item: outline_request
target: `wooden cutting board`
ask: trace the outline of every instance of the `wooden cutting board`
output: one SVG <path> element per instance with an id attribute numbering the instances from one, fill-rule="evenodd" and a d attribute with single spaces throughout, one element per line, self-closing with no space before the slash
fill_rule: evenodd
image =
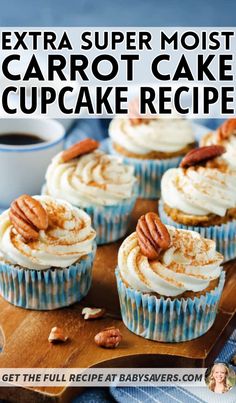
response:
<path id="1" fill-rule="evenodd" d="M 132 333 L 124 326 L 121 320 L 114 271 L 117 261 L 117 252 L 121 241 L 112 244 L 99 247 L 96 257 L 93 275 L 93 282 L 90 292 L 83 301 L 70 307 L 48 312 L 40 311 L 30 311 L 15 307 L 4 300 L 0 297 L 0 323 L 2 330 L 0 337 L 0 343 L 3 347 L 3 351 L 0 355 L 0 367 L 41 367 L 45 368 L 60 367 L 70 368 L 83 367 L 191 367 L 204 367 L 212 363 L 234 328 L 236 303 L 235 295 L 236 273 L 236 260 L 225 264 L 226 276 L 226 282 L 217 317 L 213 326 L 204 336 L 192 341 L 180 343 L 161 343 L 147 340 Z M 56 387 L 27 389 L 12 387 L 10 388 L 0 388 L 0 399 L 6 399 L 19 402 L 68 402 L 80 392 L 77 388 L 60 388 Z M 116 350 L 108 350 L 97 347 L 93 341 L 95 334 L 104 328 L 113 325 L 118 327 L 123 335 L 123 341 Z M 157 210 L 157 201 L 139 200 L 132 215 L 130 226 L 130 232 L 134 229 L 139 216 L 145 212 Z M 80 314 L 83 306 L 105 307 L 108 313 L 107 317 L 93 321 L 85 321 Z M 66 344 L 52 345 L 47 341 L 52 326 L 62 326 L 69 336 L 69 340 Z"/>

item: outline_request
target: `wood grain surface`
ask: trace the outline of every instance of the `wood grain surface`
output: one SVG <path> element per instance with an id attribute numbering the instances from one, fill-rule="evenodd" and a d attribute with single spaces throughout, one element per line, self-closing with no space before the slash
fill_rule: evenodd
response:
<path id="1" fill-rule="evenodd" d="M 92 287 L 86 298 L 78 304 L 74 304 L 70 307 L 52 311 L 33 311 L 17 308 L 0 298 L 0 323 L 3 334 L 0 338 L 0 342 L 3 346 L 3 350 L 0 356 L 0 368 L 11 367 L 73 368 L 104 367 L 193 367 L 207 366 L 211 364 L 235 326 L 235 314 L 236 304 L 235 295 L 236 273 L 236 261 L 231 261 L 225 265 L 226 274 L 226 282 L 217 317 L 213 327 L 203 336 L 192 341 L 180 343 L 161 343 L 147 340 L 132 333 L 125 327 L 121 319 L 114 272 L 117 262 L 117 253 L 120 242 L 99 247 L 96 257 L 94 266 Z M 0 388 L 0 399 L 22 402 L 63 402 L 70 401 L 73 395 L 79 394 L 78 388 L 42 388 L 28 389 L 12 387 L 10 388 Z M 95 335 L 104 328 L 113 325 L 117 326 L 123 335 L 123 341 L 116 350 L 108 350 L 97 347 L 93 340 Z M 130 232 L 134 229 L 139 216 L 148 211 L 156 211 L 158 202 L 143 200 L 138 200 L 130 224 Z M 108 315 L 104 318 L 93 321 L 85 321 L 81 314 L 82 306 L 106 307 Z M 52 326 L 61 326 L 69 336 L 69 341 L 64 344 L 52 345 L 47 341 Z"/>

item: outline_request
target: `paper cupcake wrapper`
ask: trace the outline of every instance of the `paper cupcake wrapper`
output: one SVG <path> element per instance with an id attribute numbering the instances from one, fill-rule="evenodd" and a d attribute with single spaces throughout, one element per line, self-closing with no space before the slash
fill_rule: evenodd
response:
<path id="1" fill-rule="evenodd" d="M 210 329 L 214 322 L 225 279 L 225 272 L 221 273 L 218 285 L 214 290 L 194 299 L 184 299 L 182 298 L 173 300 L 164 297 L 158 298 L 156 296 L 139 292 L 125 286 L 119 274 L 119 269 L 116 269 L 116 276 L 122 316 L 123 321 L 127 328 L 134 333 L 145 338 L 162 342 L 182 342 L 194 339 L 204 334 Z"/>
<path id="2" fill-rule="evenodd" d="M 98 245 L 104 244 L 116 241 L 123 237 L 126 233 L 128 228 L 129 222 L 129 217 L 134 207 L 136 200 L 137 196 L 136 195 L 131 198 L 123 201 L 118 205 L 110 206 L 99 206 L 83 207 L 83 210 L 87 212 L 90 216 L 92 221 L 92 226 L 96 232 L 96 241 Z"/>
<path id="3" fill-rule="evenodd" d="M 90 288 L 92 280 L 92 268 L 96 250 L 96 244 L 94 244 L 92 252 L 78 262 L 67 268 L 57 268 L 45 270 L 31 270 L 22 268 L 5 263 L 0 262 L 0 295 L 9 302 L 17 306 L 28 309 L 41 310 L 50 310 L 67 306 L 79 301 L 86 296 Z"/>
<path id="4" fill-rule="evenodd" d="M 158 160 L 145 160 L 133 158 L 126 157 L 116 152 L 112 146 L 111 142 L 108 143 L 109 151 L 110 153 L 120 157 L 125 164 L 134 166 L 134 173 L 138 180 L 138 196 L 142 198 L 151 199 L 157 199 L 160 195 L 160 185 L 161 179 L 163 175 L 168 169 L 177 167 L 182 159 L 182 156 L 168 159 Z"/>
<path id="5" fill-rule="evenodd" d="M 224 224 L 206 227 L 188 226 L 175 222 L 172 218 L 168 216 L 164 210 L 163 205 L 163 201 L 159 200 L 159 215 L 161 219 L 165 224 L 173 226 L 180 229 L 184 229 L 194 231 L 200 233 L 202 237 L 214 240 L 216 243 L 216 250 L 221 253 L 224 257 L 224 261 L 230 260 L 236 257 L 236 220 L 230 221 Z"/>

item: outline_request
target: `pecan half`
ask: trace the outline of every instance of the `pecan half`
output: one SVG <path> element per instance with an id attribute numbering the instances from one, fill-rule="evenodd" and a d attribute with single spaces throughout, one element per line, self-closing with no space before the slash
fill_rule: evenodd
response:
<path id="1" fill-rule="evenodd" d="M 147 124 L 151 119 L 151 117 L 145 117 L 139 113 L 139 103 L 138 98 L 135 98 L 129 102 L 128 110 L 128 114 L 131 125 L 136 126 L 134 125 L 138 125 L 142 123 Z"/>
<path id="2" fill-rule="evenodd" d="M 186 154 L 186 155 L 182 160 L 180 164 L 180 167 L 185 168 L 203 163 L 204 163 L 209 160 L 213 159 L 220 156 L 226 151 L 224 147 L 220 145 L 209 145 L 211 146 L 206 146 L 197 148 L 192 150 Z"/>
<path id="3" fill-rule="evenodd" d="M 114 327 L 109 327 L 111 328 L 107 328 L 97 334 L 94 339 L 95 342 L 98 346 L 106 348 L 115 348 L 118 346 L 122 339 L 122 337 L 121 333 L 119 329 Z"/>
<path id="4" fill-rule="evenodd" d="M 99 147 L 99 142 L 95 141 L 96 140 L 89 138 L 87 138 L 73 145 L 68 149 L 63 151 L 63 152 L 61 157 L 63 162 L 67 162 L 75 158 L 93 151 Z"/>
<path id="5" fill-rule="evenodd" d="M 13 226 L 18 233 L 27 241 L 33 240 L 37 240 L 39 236 L 39 230 L 43 230 L 47 229 L 48 225 L 48 217 L 47 213 L 39 201 L 35 199 L 28 195 L 23 195 L 11 203 L 9 215 L 10 220 Z"/>
<path id="6" fill-rule="evenodd" d="M 105 316 L 106 310 L 103 308 L 94 308 L 84 307 L 82 311 L 82 315 L 84 315 L 84 319 L 86 320 L 97 319 Z"/>
<path id="7" fill-rule="evenodd" d="M 59 327 L 53 327 L 49 335 L 48 340 L 51 343 L 55 343 L 66 342 L 68 338 L 69 337 L 65 335 L 63 329 Z"/>
<path id="8" fill-rule="evenodd" d="M 149 212 L 139 218 L 136 229 L 137 234 L 138 238 L 138 241 L 142 254 L 149 258 L 151 260 L 157 259 L 161 252 L 165 250 L 169 247 L 171 242 L 169 233 L 165 225 L 161 221 L 157 214 L 152 212 Z"/>
<path id="9" fill-rule="evenodd" d="M 218 128 L 217 133 L 217 139 L 220 141 L 228 139 L 230 136 L 236 134 L 236 118 L 232 118 L 227 120 Z"/>

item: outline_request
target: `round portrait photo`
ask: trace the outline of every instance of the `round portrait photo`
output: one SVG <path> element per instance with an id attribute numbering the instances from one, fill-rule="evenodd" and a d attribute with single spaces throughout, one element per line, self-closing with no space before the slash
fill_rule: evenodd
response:
<path id="1" fill-rule="evenodd" d="M 236 380 L 236 374 L 233 368 L 227 364 L 223 362 L 215 362 L 214 365 L 207 369 L 205 375 L 205 381 L 207 386 L 212 392 L 221 394 L 229 391 L 235 386 Z"/>

